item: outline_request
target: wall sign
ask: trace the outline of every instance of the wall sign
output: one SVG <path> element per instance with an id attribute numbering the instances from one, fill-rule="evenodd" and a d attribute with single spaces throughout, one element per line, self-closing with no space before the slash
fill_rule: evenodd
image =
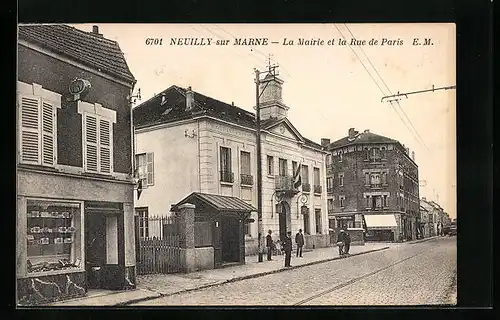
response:
<path id="1" fill-rule="evenodd" d="M 86 93 L 91 88 L 91 84 L 88 80 L 82 79 L 77 78 L 70 83 L 69 88 L 69 92 L 73 97 L 74 101 L 79 100 L 82 94 Z"/>

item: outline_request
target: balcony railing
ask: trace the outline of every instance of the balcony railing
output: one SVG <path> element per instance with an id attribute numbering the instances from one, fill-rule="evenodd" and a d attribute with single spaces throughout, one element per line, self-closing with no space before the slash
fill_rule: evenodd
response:
<path id="1" fill-rule="evenodd" d="M 240 174 L 240 178 L 242 186 L 243 185 L 253 185 L 253 177 L 252 175 L 244 174 Z"/>
<path id="2" fill-rule="evenodd" d="M 220 178 L 221 182 L 232 183 L 234 182 L 234 174 L 233 172 L 225 171 L 220 171 Z"/>
<path id="3" fill-rule="evenodd" d="M 322 186 L 320 185 L 314 185 L 314 193 L 317 194 L 321 194 L 322 192 Z"/>
<path id="4" fill-rule="evenodd" d="M 327 187 L 327 193 L 333 193 L 334 189 L 333 187 Z"/>
<path id="5" fill-rule="evenodd" d="M 373 189 L 378 189 L 382 187 L 382 184 L 372 184 L 369 186 Z"/>
<path id="6" fill-rule="evenodd" d="M 275 176 L 275 189 L 278 191 L 283 191 L 287 192 L 288 191 L 292 191 L 296 192 L 297 190 L 298 189 L 294 188 L 293 183 L 294 182 L 293 177 L 289 176 L 285 176 L 277 175 L 279 176 Z"/>
<path id="7" fill-rule="evenodd" d="M 311 191 L 311 187 L 309 183 L 302 183 L 302 191 L 305 192 L 309 192 Z"/>

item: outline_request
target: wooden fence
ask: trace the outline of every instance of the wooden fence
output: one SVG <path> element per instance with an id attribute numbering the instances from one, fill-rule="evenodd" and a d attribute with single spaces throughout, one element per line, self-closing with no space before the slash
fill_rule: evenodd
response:
<path id="1" fill-rule="evenodd" d="M 148 230 L 147 233 L 143 230 L 142 235 L 147 234 L 148 236 L 139 236 L 138 245 L 136 267 L 138 275 L 161 273 L 176 273 L 182 271 L 180 259 L 180 254 L 181 250 L 179 241 L 180 237 L 178 231 L 178 223 L 175 217 L 152 217 L 139 223 L 140 226 L 147 226 Z"/>

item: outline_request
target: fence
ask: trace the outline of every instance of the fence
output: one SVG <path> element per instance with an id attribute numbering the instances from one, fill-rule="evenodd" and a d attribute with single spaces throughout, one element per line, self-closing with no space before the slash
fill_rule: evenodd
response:
<path id="1" fill-rule="evenodd" d="M 137 273 L 140 275 L 158 273 L 174 273 L 181 272 L 180 253 L 180 246 L 179 242 L 180 236 L 178 232 L 178 223 L 176 217 L 156 217 L 146 218 L 140 217 L 144 220 L 138 222 L 138 248 L 136 265 Z"/>

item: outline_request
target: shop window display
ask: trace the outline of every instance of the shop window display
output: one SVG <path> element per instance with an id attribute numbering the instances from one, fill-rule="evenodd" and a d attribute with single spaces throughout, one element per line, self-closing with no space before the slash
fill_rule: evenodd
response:
<path id="1" fill-rule="evenodd" d="M 82 262 L 81 227 L 82 223 L 81 214 L 81 205 L 77 203 L 34 200 L 27 200 L 27 270 L 28 274 L 33 273 L 81 268 Z"/>

